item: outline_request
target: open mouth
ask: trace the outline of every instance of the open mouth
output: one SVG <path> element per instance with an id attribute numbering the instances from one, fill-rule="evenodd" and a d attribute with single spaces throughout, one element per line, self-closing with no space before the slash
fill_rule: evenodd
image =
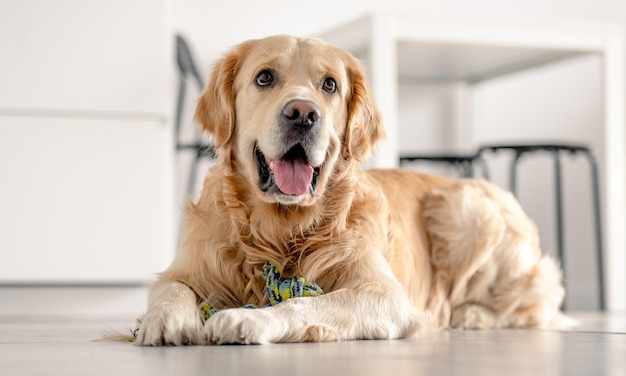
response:
<path id="1" fill-rule="evenodd" d="M 304 149 L 300 144 L 296 144 L 286 153 L 280 159 L 274 159 L 266 158 L 259 148 L 255 146 L 255 153 L 257 162 L 259 181 L 259 187 L 261 191 L 267 192 L 274 188 L 286 195 L 301 195 L 309 193 L 313 196 L 316 191 L 320 167 L 314 167 L 309 163 L 308 158 Z"/>

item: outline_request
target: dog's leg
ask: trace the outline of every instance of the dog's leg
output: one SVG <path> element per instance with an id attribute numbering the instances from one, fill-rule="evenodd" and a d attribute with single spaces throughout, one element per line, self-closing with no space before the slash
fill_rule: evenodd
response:
<path id="1" fill-rule="evenodd" d="M 148 309 L 142 320 L 136 339 L 136 343 L 142 345 L 172 345 L 191 344 L 201 329 L 201 317 L 197 306 L 195 293 L 188 287 L 181 283 L 173 281 L 161 281 L 154 285 L 150 292 Z"/>
<path id="2" fill-rule="evenodd" d="M 415 335 L 422 327 L 425 318 L 414 313 L 406 296 L 399 284 L 393 288 L 388 284 L 375 282 L 367 282 L 355 288 L 340 289 L 317 297 L 294 298 L 274 306 L 261 309 L 231 309 L 218 312 L 206 322 L 199 343 L 220 344 L 232 343 L 255 344 L 263 344 L 277 342 L 295 342 L 363 339 L 384 339 L 403 338 Z"/>
<path id="3" fill-rule="evenodd" d="M 466 303 L 454 309 L 450 321 L 450 325 L 452 328 L 467 329 L 482 329 L 497 328 L 498 324 L 493 311 L 487 307 L 478 304 Z"/>
<path id="4" fill-rule="evenodd" d="M 438 327 L 442 328 L 447 327 L 450 322 L 451 312 L 451 307 L 448 298 L 451 282 L 451 278 L 445 270 L 439 270 L 434 273 L 432 281 L 432 288 L 427 307 L 428 311 L 430 312 L 437 323 Z"/>

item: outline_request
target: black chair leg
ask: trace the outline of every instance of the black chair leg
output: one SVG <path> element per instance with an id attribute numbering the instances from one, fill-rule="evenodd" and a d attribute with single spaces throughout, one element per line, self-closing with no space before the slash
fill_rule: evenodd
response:
<path id="1" fill-rule="evenodd" d="M 517 196 L 517 167 L 521 154 L 520 152 L 516 151 L 511 163 L 509 179 L 509 188 L 511 192 L 514 196 Z"/>
<path id="2" fill-rule="evenodd" d="M 553 150 L 554 164 L 555 188 L 555 210 L 556 232 L 556 242 L 558 257 L 561 263 L 564 283 L 567 283 L 566 272 L 566 262 L 564 248 L 564 225 L 563 208 L 562 185 L 562 169 L 561 165 L 560 154 L 558 150 Z M 566 309 L 567 295 L 562 304 L 562 309 Z"/>
<path id="3" fill-rule="evenodd" d="M 189 176 L 188 183 L 188 187 L 187 191 L 189 195 L 193 195 L 196 183 L 196 179 L 199 162 L 200 157 L 200 153 L 198 152 L 197 152 L 192 161 Z"/>
<path id="4" fill-rule="evenodd" d="M 179 88 L 177 102 L 175 117 L 175 125 L 176 145 L 177 149 L 180 149 L 181 140 L 180 142 L 181 131 L 182 115 L 184 103 L 186 86 L 186 82 L 183 76 L 179 81 Z"/>
<path id="5" fill-rule="evenodd" d="M 606 311 L 606 303 L 604 275 L 604 250 L 602 236 L 601 207 L 600 197 L 599 178 L 597 163 L 596 159 L 590 151 L 585 151 L 584 154 L 587 158 L 589 162 L 592 177 L 591 181 L 592 187 L 592 192 L 594 204 L 595 229 L 596 239 L 597 261 L 597 273 L 599 292 L 599 311 Z"/>
<path id="6" fill-rule="evenodd" d="M 464 178 L 472 178 L 474 175 L 474 171 L 473 166 L 471 162 L 466 161 L 461 164 L 462 176 Z"/>
<path id="7" fill-rule="evenodd" d="M 490 176 L 488 167 L 486 162 L 483 158 L 479 157 L 477 157 L 476 160 L 480 165 L 481 166 L 482 174 L 483 178 L 488 181 L 490 180 Z"/>

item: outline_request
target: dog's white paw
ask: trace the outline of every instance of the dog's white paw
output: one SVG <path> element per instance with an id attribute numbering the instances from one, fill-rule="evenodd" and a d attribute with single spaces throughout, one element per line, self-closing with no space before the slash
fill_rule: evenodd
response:
<path id="1" fill-rule="evenodd" d="M 201 337 L 202 343 L 209 344 L 232 344 L 236 343 L 245 344 L 266 344 L 278 341 L 282 337 L 286 323 L 279 321 L 269 312 L 265 309 L 253 309 L 240 308 L 236 309 L 228 309 L 217 313 L 205 322 Z"/>
<path id="2" fill-rule="evenodd" d="M 492 311 L 485 307 L 475 304 L 466 304 L 456 308 L 452 314 L 450 322 L 450 326 L 454 328 L 465 329 L 486 329 L 496 327 L 496 322 L 495 317 Z"/>
<path id="3" fill-rule="evenodd" d="M 163 303 L 149 308 L 143 318 L 135 341 L 137 344 L 149 346 L 170 345 L 182 345 L 194 343 L 199 334 L 201 327 L 201 320 L 198 310 L 183 306 L 169 303 Z"/>

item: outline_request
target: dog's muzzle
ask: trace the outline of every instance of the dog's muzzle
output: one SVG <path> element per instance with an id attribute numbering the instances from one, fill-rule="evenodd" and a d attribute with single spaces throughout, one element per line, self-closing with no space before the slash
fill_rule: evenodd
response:
<path id="1" fill-rule="evenodd" d="M 296 144 L 286 153 L 280 159 L 267 159 L 257 146 L 255 152 L 257 162 L 259 182 L 259 189 L 264 192 L 273 193 L 281 193 L 287 195 L 303 195 L 308 193 L 312 196 L 315 195 L 320 168 L 312 166 L 309 162 L 305 151 L 301 144 Z"/>
<path id="2" fill-rule="evenodd" d="M 277 118 L 277 140 L 275 148 L 282 148 L 283 155 L 279 158 L 274 159 L 266 157 L 257 145 L 255 149 L 255 155 L 257 160 L 260 191 L 272 194 L 279 194 L 291 196 L 299 196 L 307 194 L 315 196 L 320 168 L 312 165 L 310 157 L 316 154 L 321 131 L 322 113 L 318 105 L 312 101 L 304 99 L 291 99 L 281 109 Z"/>

